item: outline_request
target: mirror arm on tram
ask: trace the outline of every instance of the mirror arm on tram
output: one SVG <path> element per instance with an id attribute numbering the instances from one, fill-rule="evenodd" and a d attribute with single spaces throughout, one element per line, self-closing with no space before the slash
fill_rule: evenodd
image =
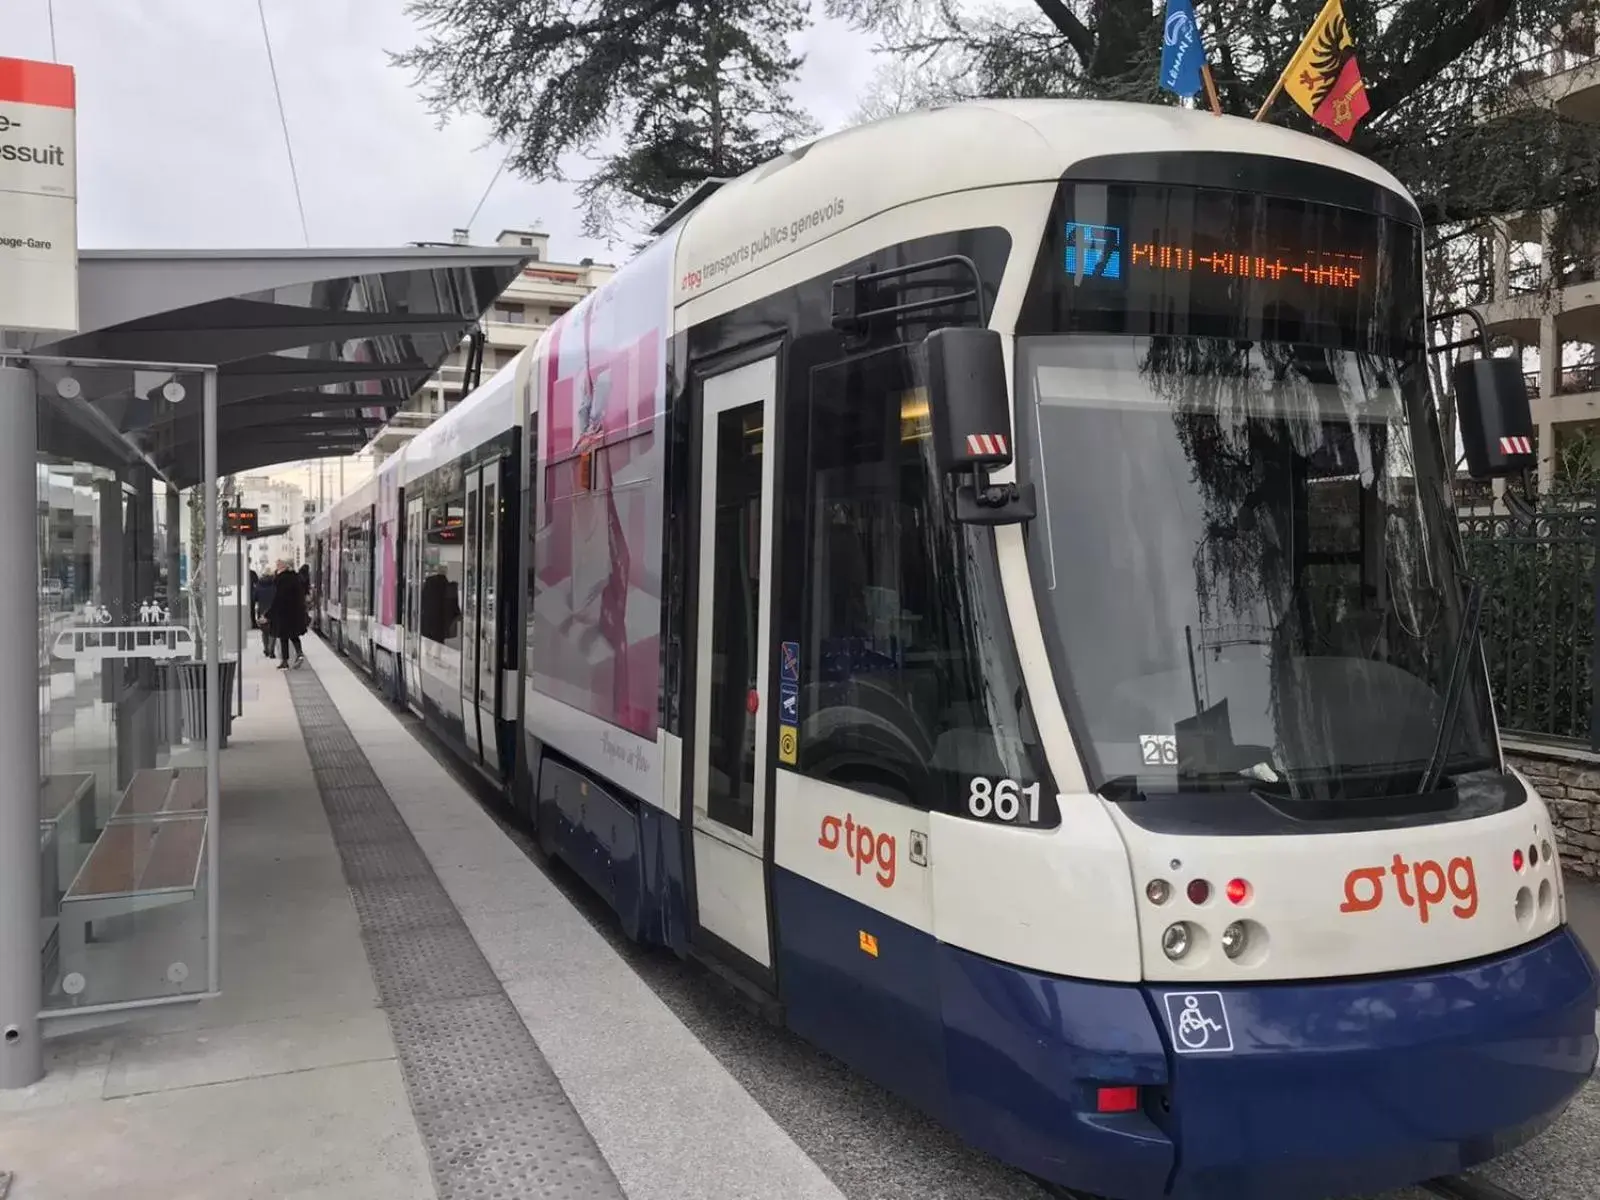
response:
<path id="1" fill-rule="evenodd" d="M 970 482 L 958 484 L 955 494 L 955 513 L 957 521 L 965 524 L 1000 525 L 1024 523 L 1033 519 L 1037 514 L 1036 494 L 1032 483 L 994 483 L 988 480 L 986 471 L 980 467 L 972 468 Z"/>
<path id="2" fill-rule="evenodd" d="M 986 326 L 988 320 L 981 275 L 975 262 L 965 255 L 946 255 L 910 264 L 842 277 L 832 282 L 830 319 L 833 328 L 849 335 L 860 336 L 868 333 L 874 320 L 890 317 L 902 319 L 969 302 L 975 304 L 977 326 Z M 923 300 L 900 303 L 881 303 L 907 291 L 937 291 L 947 287 L 965 289 L 944 292 Z M 965 279 L 912 279 L 940 268 L 954 268 L 960 276 L 970 277 L 970 287 Z"/>

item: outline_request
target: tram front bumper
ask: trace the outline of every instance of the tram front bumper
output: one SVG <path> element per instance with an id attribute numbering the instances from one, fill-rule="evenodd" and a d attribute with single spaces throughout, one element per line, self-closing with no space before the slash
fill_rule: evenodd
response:
<path id="1" fill-rule="evenodd" d="M 1044 976 L 944 946 L 940 970 L 950 1121 L 968 1142 L 1044 1179 L 1121 1200 L 1318 1200 L 1375 1192 L 1465 1170 L 1523 1143 L 1555 1120 L 1592 1073 L 1596 1059 L 1597 970 L 1566 927 L 1536 942 L 1487 960 L 1402 975 L 1228 988 L 1115 985 Z M 1100 1089 L 1139 1087 L 1135 1111 L 1099 1111 Z"/>
<path id="2" fill-rule="evenodd" d="M 1568 928 L 1513 952 L 1465 965 L 1379 978 L 1187 992 L 1164 988 L 1145 989 L 1171 1054 L 1170 1110 L 1161 1121 L 1176 1150 L 1172 1197 L 1242 1200 L 1349 1196 L 1461 1171 L 1512 1149 L 1552 1123 L 1588 1079 L 1596 1062 L 1596 968 Z"/>

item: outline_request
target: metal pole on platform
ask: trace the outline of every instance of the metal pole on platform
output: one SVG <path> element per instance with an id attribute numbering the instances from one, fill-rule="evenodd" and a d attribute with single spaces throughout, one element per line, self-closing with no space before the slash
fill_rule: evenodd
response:
<path id="1" fill-rule="evenodd" d="M 218 532 L 217 435 L 218 409 L 216 369 L 211 368 L 204 375 L 202 422 L 205 524 L 204 562 L 207 584 L 204 597 L 206 616 L 206 786 L 207 808 L 206 854 L 207 884 L 207 988 L 212 993 L 220 992 L 219 911 L 220 743 L 223 701 L 220 692 L 220 625 Z"/>
<path id="2" fill-rule="evenodd" d="M 39 1016 L 42 1001 L 40 828 L 39 823 L 39 595 L 38 576 L 37 418 L 33 372 L 26 368 L 0 365 L 0 413 L 4 414 L 7 436 L 0 440 L 0 514 L 0 558 L 16 571 L 10 586 L 0 587 L 0 1089 L 23 1088 L 44 1076 Z"/>

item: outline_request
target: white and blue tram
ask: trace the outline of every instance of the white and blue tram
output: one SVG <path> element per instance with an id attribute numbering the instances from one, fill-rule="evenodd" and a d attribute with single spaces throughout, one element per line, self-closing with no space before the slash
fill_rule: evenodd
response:
<path id="1" fill-rule="evenodd" d="M 609 900 L 629 935 L 705 961 L 770 1003 L 793 1030 L 929 1112 L 971 1144 L 1044 1179 L 1123 1199 L 1333 1197 L 1453 1173 L 1502 1153 L 1555 1120 L 1596 1064 L 1596 970 L 1566 923 L 1561 874 L 1546 804 L 1501 754 L 1428 386 L 1419 210 L 1395 178 L 1341 147 L 1262 124 L 1152 106 L 982 102 L 898 117 L 818 140 L 685 203 L 636 259 L 396 457 L 315 532 L 321 628 L 501 788 L 557 855 Z M 1457 382 L 1473 469 L 1504 476 L 1526 467 L 1527 401 L 1511 365 L 1477 362 Z"/>

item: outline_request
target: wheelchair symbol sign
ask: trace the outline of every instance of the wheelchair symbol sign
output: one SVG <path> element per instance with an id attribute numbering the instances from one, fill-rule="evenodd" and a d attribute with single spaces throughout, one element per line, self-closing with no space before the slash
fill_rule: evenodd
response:
<path id="1" fill-rule="evenodd" d="M 1234 1046 L 1224 1000 L 1220 992 L 1167 993 L 1164 998 L 1173 1040 L 1175 1053 L 1231 1052 Z"/>

